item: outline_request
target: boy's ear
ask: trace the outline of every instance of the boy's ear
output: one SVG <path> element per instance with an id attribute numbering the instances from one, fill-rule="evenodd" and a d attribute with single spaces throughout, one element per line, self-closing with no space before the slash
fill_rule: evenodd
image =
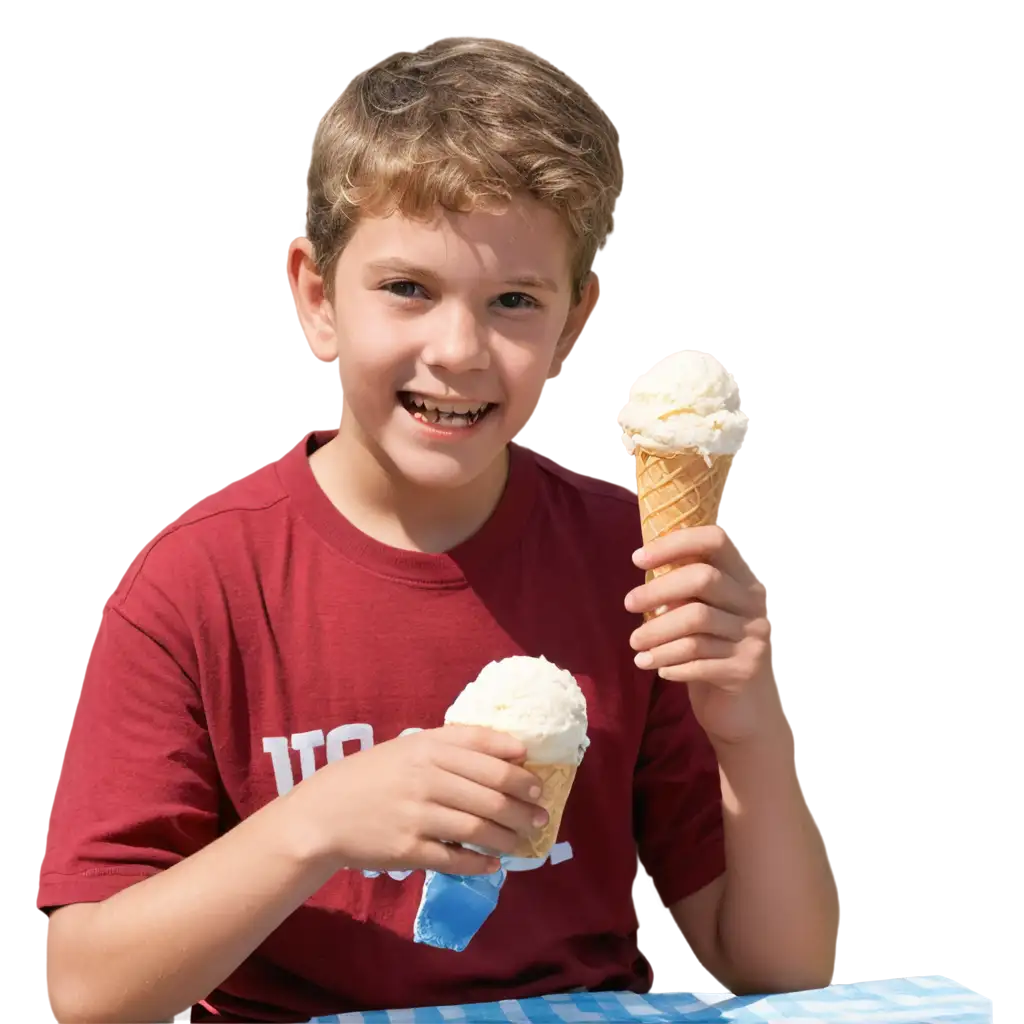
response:
<path id="1" fill-rule="evenodd" d="M 288 250 L 287 273 L 299 319 L 311 350 L 317 358 L 325 362 L 333 362 L 338 356 L 338 347 L 334 311 L 325 293 L 323 280 L 317 268 L 311 243 L 306 237 L 294 239 Z"/>
<path id="2" fill-rule="evenodd" d="M 560 372 L 562 365 L 574 346 L 597 302 L 599 295 L 599 283 L 597 275 L 593 272 L 589 272 L 579 302 L 570 308 L 563 331 L 556 346 L 548 374 L 548 379 L 556 377 Z"/>

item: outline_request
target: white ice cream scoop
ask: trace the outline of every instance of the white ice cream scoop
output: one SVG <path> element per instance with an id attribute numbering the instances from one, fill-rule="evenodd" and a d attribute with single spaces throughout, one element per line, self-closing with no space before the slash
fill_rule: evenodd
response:
<path id="1" fill-rule="evenodd" d="M 513 656 L 486 665 L 475 680 L 467 685 L 446 712 L 445 723 L 482 726 L 510 734 L 527 746 L 527 761 L 542 764 L 579 765 L 589 743 L 586 699 L 571 673 L 559 668 L 542 657 Z"/>
<path id="2" fill-rule="evenodd" d="M 618 421 L 623 430 L 623 442 L 629 451 L 639 448 L 661 455 L 693 450 L 703 456 L 735 454 L 743 443 L 748 423 L 747 415 L 740 410 L 739 390 L 733 378 L 714 357 L 702 352 L 686 350 L 668 356 L 638 378 L 631 388 L 628 402 L 619 414 Z"/>

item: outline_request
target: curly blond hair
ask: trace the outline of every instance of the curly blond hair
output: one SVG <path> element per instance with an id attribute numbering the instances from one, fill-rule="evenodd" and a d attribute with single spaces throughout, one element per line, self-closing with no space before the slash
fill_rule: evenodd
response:
<path id="1" fill-rule="evenodd" d="M 398 52 L 356 76 L 318 124 L 308 176 L 307 232 L 328 297 L 332 298 L 335 265 L 362 211 L 382 217 L 397 211 L 413 217 L 427 217 L 439 207 L 453 211 L 503 207 L 518 193 L 528 193 L 558 214 L 570 233 L 573 303 L 578 302 L 595 256 L 613 229 L 613 209 L 623 183 L 617 129 L 582 87 L 549 63 L 520 46 L 492 39 L 451 38 L 438 41 L 415 53 Z"/>

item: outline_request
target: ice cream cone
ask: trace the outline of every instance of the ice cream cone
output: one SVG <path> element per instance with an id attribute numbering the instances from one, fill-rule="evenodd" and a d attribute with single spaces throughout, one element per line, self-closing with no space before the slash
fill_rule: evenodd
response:
<path id="1" fill-rule="evenodd" d="M 546 856 L 556 841 L 564 810 L 578 767 L 589 745 L 586 698 L 572 674 L 539 656 L 514 655 L 485 665 L 474 681 L 466 685 L 445 713 L 445 724 L 475 725 L 507 733 L 520 741 L 526 749 L 525 765 L 541 782 L 541 792 L 538 802 L 549 813 L 546 825 L 519 839 L 512 857 L 532 859 Z"/>
<path id="2" fill-rule="evenodd" d="M 520 858 L 541 858 L 547 856 L 556 840 L 564 809 L 577 772 L 577 764 L 543 764 L 527 761 L 525 768 L 537 775 L 542 784 L 542 794 L 539 802 L 549 814 L 549 823 L 529 837 L 523 837 L 513 855 Z"/>
<path id="3" fill-rule="evenodd" d="M 716 523 L 721 498 L 733 458 L 731 454 L 705 456 L 695 451 L 666 454 L 653 453 L 638 447 L 635 451 L 638 498 L 643 539 L 646 544 L 676 529 Z M 674 567 L 666 565 L 647 572 L 645 579 L 649 582 Z M 644 619 L 652 618 L 656 612 L 647 612 Z"/>

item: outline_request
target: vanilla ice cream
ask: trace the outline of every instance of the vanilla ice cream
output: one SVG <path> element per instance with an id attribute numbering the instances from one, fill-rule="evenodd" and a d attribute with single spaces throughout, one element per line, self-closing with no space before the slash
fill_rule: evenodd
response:
<path id="1" fill-rule="evenodd" d="M 446 712 L 445 723 L 488 727 L 511 735 L 523 742 L 527 749 L 527 763 L 579 765 L 589 743 L 586 699 L 571 673 L 557 667 L 542 657 L 515 656 L 485 665 L 475 681 L 468 684 Z"/>
<path id="2" fill-rule="evenodd" d="M 629 451 L 641 449 L 660 455 L 694 450 L 706 459 L 712 455 L 732 455 L 738 451 L 746 434 L 748 418 L 740 409 L 739 390 L 733 378 L 713 356 L 698 351 L 681 351 L 665 358 L 637 379 L 630 390 L 629 401 L 619 414 L 618 421 L 623 430 L 623 442 Z"/>

